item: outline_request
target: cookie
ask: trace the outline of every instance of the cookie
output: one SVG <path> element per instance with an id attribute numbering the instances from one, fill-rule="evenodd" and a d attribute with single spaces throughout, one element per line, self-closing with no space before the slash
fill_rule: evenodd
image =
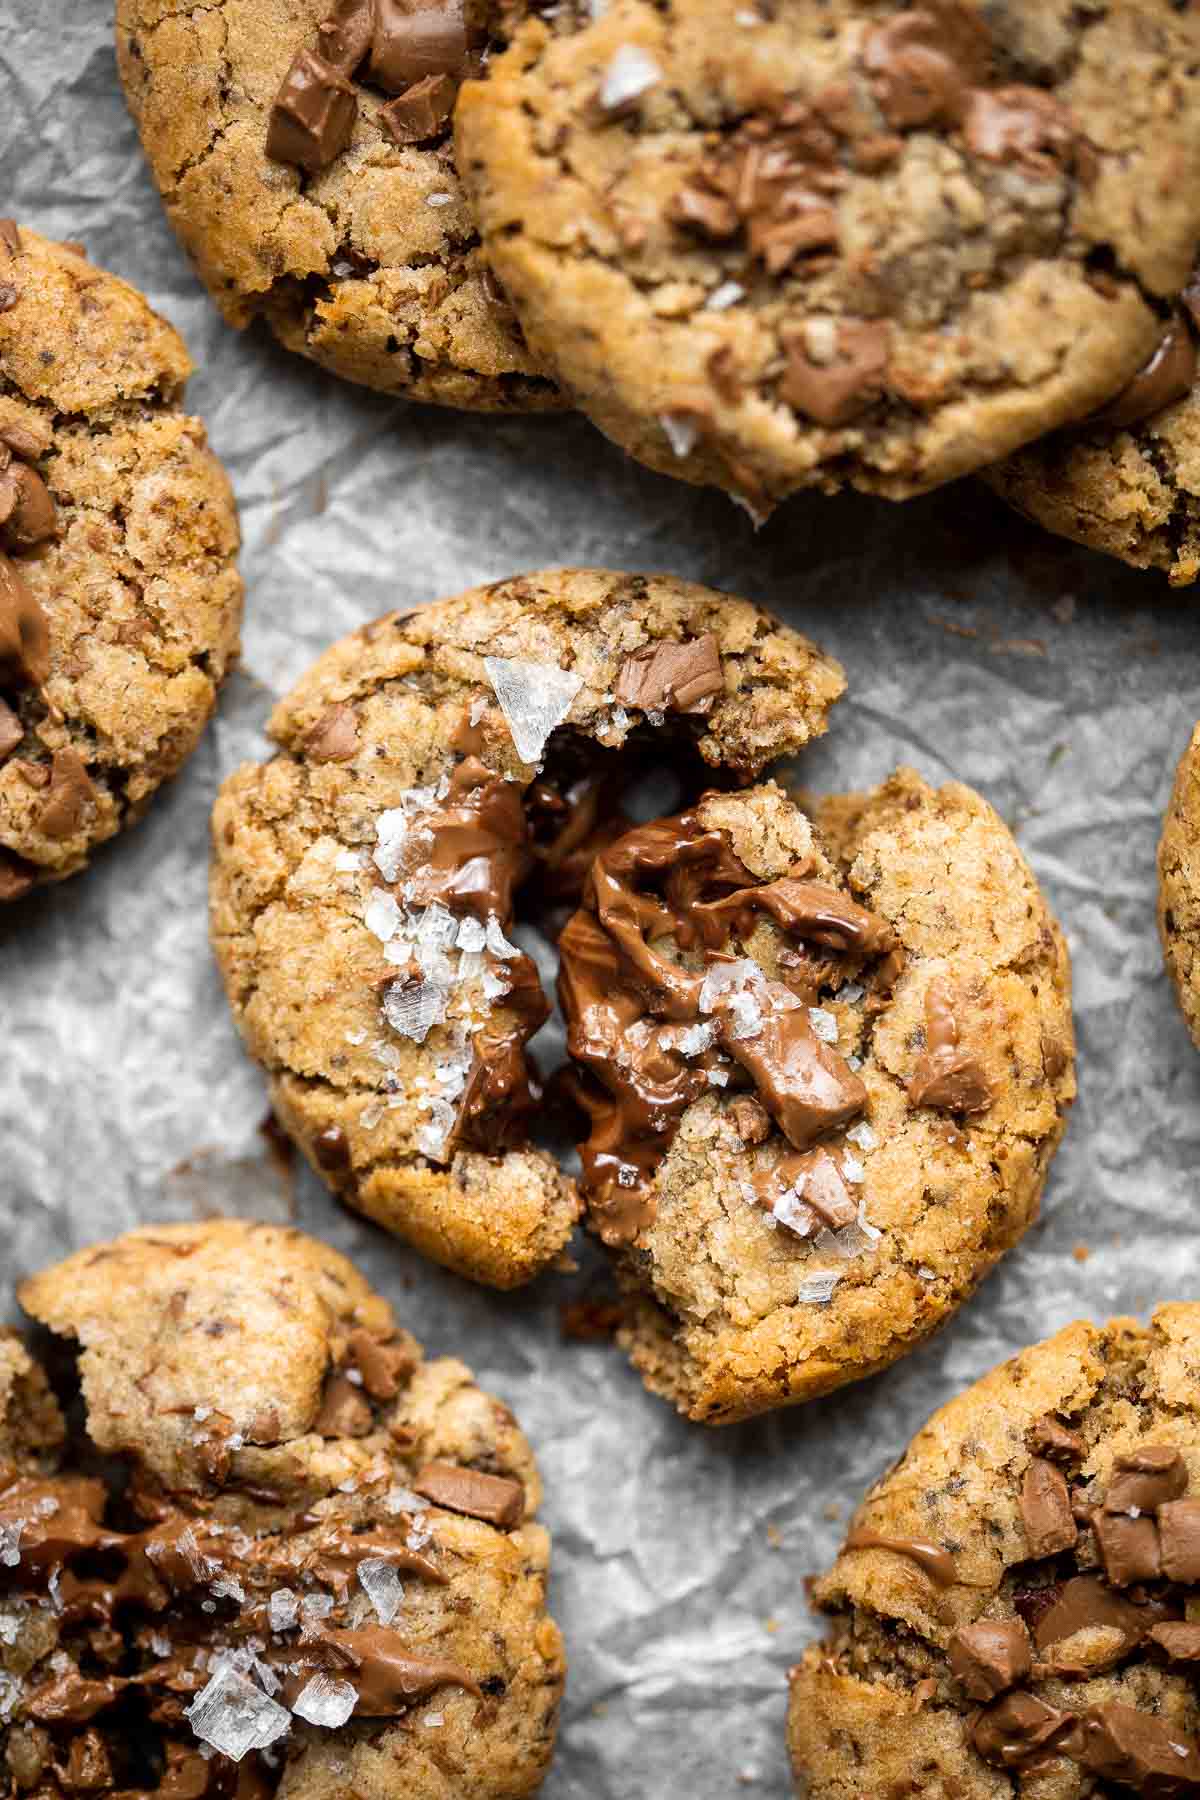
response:
<path id="1" fill-rule="evenodd" d="M 1197 387 L 1196 335 L 1200 325 L 1200 283 L 1194 278 L 1147 363 L 1126 389 L 1084 426 L 1037 442 L 982 474 L 985 481 L 1020 513 L 1051 531 L 1118 558 L 1135 567 L 1161 570 L 1174 586 L 1190 585 L 1200 573 L 1200 392 Z"/>
<path id="2" fill-rule="evenodd" d="M 540 1089 L 524 1045 L 549 1012 L 533 962 L 511 938 L 519 891 L 544 899 L 567 883 L 598 829 L 595 773 L 642 748 L 700 768 L 752 772 L 818 733 L 843 684 L 839 667 L 755 606 L 682 581 L 593 570 L 523 576 L 366 626 L 327 652 L 276 709 L 270 727 L 281 751 L 266 766 L 246 765 L 224 785 L 213 818 L 212 936 L 230 1001 L 249 1050 L 268 1069 L 275 1112 L 328 1184 L 351 1205 L 458 1272 L 505 1289 L 529 1280 L 559 1255 L 578 1215 L 574 1185 L 528 1136 Z"/>
<path id="3" fill-rule="evenodd" d="M 577 1098 L 591 1122 L 580 1156 L 589 1223 L 609 1249 L 630 1300 L 620 1337 L 648 1386 L 694 1420 L 716 1425 L 804 1401 L 885 1367 L 932 1333 L 1031 1224 L 1074 1090 L 1068 959 L 1062 935 L 1010 833 L 983 799 L 958 783 L 935 790 L 902 769 L 874 792 L 825 800 L 808 816 L 776 785 L 705 798 L 684 814 L 636 828 L 596 857 L 580 908 L 560 938 L 560 982 Z"/>
<path id="4" fill-rule="evenodd" d="M 888 0 L 797 0 L 781 9 L 735 0 L 618 0 L 575 34 L 531 20 L 481 81 L 464 85 L 456 115 L 457 155 L 488 254 L 535 348 L 594 422 L 638 459 L 678 477 L 725 487 L 760 514 L 796 488 L 852 484 L 896 498 L 915 494 L 985 464 L 1107 400 L 1153 351 L 1163 305 L 1184 287 L 1200 229 L 1200 142 L 1195 131 L 1200 22 L 1166 0 L 1118 0 L 1078 9 L 1061 0 L 937 0 L 909 9 Z"/>
<path id="5" fill-rule="evenodd" d="M 183 388 L 192 366 L 181 340 L 133 288 L 90 264 L 78 246 L 57 244 L 0 221 L 0 902 L 82 870 L 94 848 L 140 818 L 158 785 L 177 772 L 198 741 L 237 649 L 243 591 L 235 561 L 240 536 L 228 478 L 208 448 L 202 422 L 182 411 Z"/>
<path id="6" fill-rule="evenodd" d="M 158 0 L 118 0 L 117 49 L 122 84 L 169 218 L 227 321 L 240 328 L 260 316 L 284 346 L 343 378 L 413 399 L 487 411 L 545 410 L 564 404 L 524 341 L 506 298 L 487 270 L 455 168 L 448 122 L 459 80 L 501 25 L 502 6 L 489 0 L 446 0 L 415 10 L 391 0 L 223 0 L 219 7 L 164 7 Z"/>
<path id="7" fill-rule="evenodd" d="M 929 1800 L 992 1800 L 1018 1792 L 1042 1800 L 1076 1800 L 1103 1795 L 1183 1796 L 1200 1792 L 1200 1717 L 1195 1684 L 1200 1632 L 1200 1426 L 1195 1373 L 1200 1360 L 1200 1305 L 1160 1307 L 1148 1327 L 1122 1318 L 1101 1327 L 1078 1322 L 997 1368 L 934 1415 L 862 1504 L 836 1563 L 815 1585 L 814 1603 L 828 1618 L 829 1635 L 792 1670 L 788 1737 L 801 1792 L 813 1800 L 920 1793 Z"/>
<path id="8" fill-rule="evenodd" d="M 1158 849 L 1158 924 L 1165 962 L 1192 1039 L 1200 1047 L 1200 804 L 1200 728 L 1198 724 L 1179 763 Z"/>
<path id="9" fill-rule="evenodd" d="M 25 1310 L 76 1349 L 80 1421 L 51 1463 L 11 1473 L 0 1490 L 0 1762 L 16 1792 L 96 1792 L 303 1799 L 402 1792 L 415 1800 L 526 1795 L 538 1786 L 551 1756 L 565 1667 L 560 1635 L 544 1606 L 549 1536 L 533 1519 L 541 1491 L 530 1449 L 507 1408 L 479 1390 L 461 1361 L 424 1356 L 344 1257 L 291 1229 L 226 1221 L 143 1229 L 76 1255 L 22 1284 Z M 26 1372 L 25 1391 L 10 1390 L 7 1413 L 27 1439 L 44 1433 L 44 1403 Z"/>

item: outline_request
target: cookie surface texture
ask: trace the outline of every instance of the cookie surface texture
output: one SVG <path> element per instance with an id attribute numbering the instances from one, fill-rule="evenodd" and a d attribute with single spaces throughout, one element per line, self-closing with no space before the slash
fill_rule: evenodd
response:
<path id="1" fill-rule="evenodd" d="M 1158 850 L 1158 923 L 1165 961 L 1191 1036 L 1200 1047 L 1200 726 L 1196 727 L 1178 766 Z"/>

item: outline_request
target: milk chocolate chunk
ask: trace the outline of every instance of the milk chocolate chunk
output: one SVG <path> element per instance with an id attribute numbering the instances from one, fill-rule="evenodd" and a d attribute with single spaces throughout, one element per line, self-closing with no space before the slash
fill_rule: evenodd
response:
<path id="1" fill-rule="evenodd" d="M 988 1078 L 976 1058 L 959 1045 L 959 1029 L 952 995 L 946 982 L 939 978 L 930 983 L 925 996 L 926 1048 L 909 1082 L 909 1095 L 915 1105 L 932 1107 L 957 1113 L 973 1113 L 988 1110 L 994 1099 Z"/>
<path id="2" fill-rule="evenodd" d="M 1070 1578 L 1057 1592 L 1052 1604 L 1032 1624 L 1035 1644 L 1041 1652 L 1083 1630 L 1102 1628 L 1119 1632 L 1130 1648 L 1136 1645 L 1162 1614 L 1124 1599 L 1096 1575 Z"/>
<path id="3" fill-rule="evenodd" d="M 330 13 L 317 27 L 318 50 L 321 56 L 343 76 L 350 77 L 362 62 L 371 44 L 375 17 L 375 0 L 337 0 Z"/>
<path id="4" fill-rule="evenodd" d="M 268 156 L 315 173 L 329 165 L 343 151 L 349 141 L 357 113 L 357 100 L 353 87 L 335 67 L 316 51 L 306 48 L 298 52 L 276 95 L 269 118 L 266 148 Z"/>
<path id="5" fill-rule="evenodd" d="M 412 1702 L 426 1697 L 442 1687 L 455 1684 L 480 1697 L 483 1690 L 468 1670 L 451 1661 L 411 1655 L 399 1633 L 376 1626 L 355 1630 L 322 1629 L 317 1635 L 321 1645 L 332 1651 L 340 1671 L 350 1679 L 360 1695 L 354 1712 L 360 1717 L 390 1717 L 406 1709 Z"/>
<path id="6" fill-rule="evenodd" d="M 316 721 L 305 738 L 305 751 L 311 759 L 318 762 L 345 762 L 353 759 L 358 749 L 357 716 L 350 705 L 338 705 L 331 708 Z"/>
<path id="7" fill-rule="evenodd" d="M 1178 1499 L 1186 1493 L 1188 1482 L 1187 1468 L 1178 1450 L 1170 1446 L 1146 1446 L 1116 1459 L 1114 1476 L 1110 1481 L 1104 1503 L 1104 1511 L 1111 1513 L 1152 1513 L 1164 1503 Z"/>
<path id="8" fill-rule="evenodd" d="M 1076 1723 L 1069 1752 L 1073 1760 L 1098 1776 L 1155 1797 L 1200 1795 L 1200 1755 L 1194 1742 L 1165 1720 L 1114 1701 L 1084 1713 Z"/>
<path id="9" fill-rule="evenodd" d="M 17 716 L 5 702 L 0 699 L 0 762 L 6 759 L 23 740 L 24 730 Z"/>
<path id="10" fill-rule="evenodd" d="M 1085 1446 L 1080 1434 L 1070 1429 L 1048 1414 L 1035 1423 L 1030 1432 L 1029 1445 L 1035 1453 L 1051 1460 L 1071 1464 L 1081 1463 L 1085 1455 Z"/>
<path id="11" fill-rule="evenodd" d="M 332 1174 L 339 1175 L 350 1171 L 351 1165 L 348 1141 L 345 1132 L 339 1127 L 333 1127 L 319 1133 L 314 1142 L 314 1156 L 320 1168 Z"/>
<path id="12" fill-rule="evenodd" d="M 1156 1517 L 1160 1540 L 1163 1571 L 1170 1580 L 1188 1584 L 1200 1584 L 1200 1499 L 1180 1499 L 1168 1502 L 1159 1507 Z"/>
<path id="13" fill-rule="evenodd" d="M 371 80 L 391 95 L 397 95 L 429 76 L 446 75 L 459 81 L 467 72 L 473 34 L 469 31 L 464 0 L 376 0 L 376 19 L 370 54 L 369 72 Z"/>
<path id="14" fill-rule="evenodd" d="M 49 631 L 43 611 L 16 564 L 0 553 L 0 672 L 6 671 L 34 686 L 40 686 L 50 674 Z"/>
<path id="15" fill-rule="evenodd" d="M 9 548 L 15 550 L 28 550 L 54 537 L 58 529 L 55 504 L 46 485 L 38 473 L 24 464 L 18 464 L 7 472 L 5 483 L 11 482 L 13 491 L 12 504 L 3 520 L 2 535 Z"/>
<path id="16" fill-rule="evenodd" d="M 415 1366 L 412 1354 L 400 1343 L 382 1342 L 360 1327 L 352 1333 L 347 1346 L 347 1358 L 361 1374 L 364 1388 L 372 1398 L 383 1401 L 394 1399 L 404 1379 L 411 1374 Z"/>
<path id="17" fill-rule="evenodd" d="M 504 1530 L 516 1529 L 524 1517 L 525 1495 L 522 1483 L 509 1478 L 495 1476 L 447 1462 L 434 1462 L 425 1466 L 413 1480 L 412 1489 L 437 1505 L 486 1522 Z"/>
<path id="18" fill-rule="evenodd" d="M 442 134 L 448 124 L 457 93 L 457 84 L 449 74 L 439 73 L 425 76 L 381 108 L 378 121 L 389 137 L 398 145 L 428 142 Z"/>
<path id="19" fill-rule="evenodd" d="M 1054 96 L 1023 84 L 972 92 L 966 104 L 962 135 L 968 151 L 986 160 L 1023 163 L 1038 171 L 1051 172 L 1055 167 L 1076 164 L 1080 141 L 1069 112 Z"/>
<path id="20" fill-rule="evenodd" d="M 70 837 L 79 827 L 95 791 L 84 764 L 78 754 L 70 748 L 62 748 L 54 752 L 51 767 L 51 778 L 46 801 L 37 821 L 38 828 L 48 837 L 58 840 Z"/>
<path id="21" fill-rule="evenodd" d="M 1047 1460 L 1035 1459 L 1030 1462 L 1024 1476 L 1021 1495 L 1021 1510 L 1030 1556 L 1037 1558 L 1051 1556 L 1074 1545 L 1078 1537 L 1078 1529 L 1073 1515 L 1066 1481 L 1060 1470 Z"/>
<path id="22" fill-rule="evenodd" d="M 1072 1715 L 1050 1706 L 1027 1693 L 1018 1691 L 1004 1696 L 982 1711 L 970 1735 L 980 1757 L 992 1765 L 1013 1768 L 1032 1762 L 1041 1754 L 1049 1754 L 1072 1726 Z"/>
<path id="23" fill-rule="evenodd" d="M 1156 1580 L 1162 1573 L 1161 1553 L 1157 1526 L 1152 1516 L 1132 1517 L 1100 1510 L 1094 1516 L 1092 1522 L 1107 1576 L 1113 1587 L 1122 1588 L 1138 1582 Z"/>
<path id="24" fill-rule="evenodd" d="M 319 1412 L 313 1422 L 312 1430 L 325 1438 L 366 1436 L 372 1428 L 373 1420 L 371 1409 L 362 1392 L 345 1375 L 335 1374 L 327 1382 Z"/>
<path id="25" fill-rule="evenodd" d="M 1200 1624 L 1170 1621 L 1152 1626 L 1147 1635 L 1148 1641 L 1163 1651 L 1171 1662 L 1191 1664 L 1200 1663 Z"/>
<path id="26" fill-rule="evenodd" d="M 709 710 L 715 698 L 725 691 L 721 660 L 715 635 L 709 633 L 688 642 L 662 642 L 625 657 L 614 687 L 614 697 L 619 704 L 647 711 L 669 711 L 685 714 L 703 714 Z"/>
<path id="27" fill-rule="evenodd" d="M 1101 426 L 1111 430 L 1126 429 L 1156 414 L 1191 392 L 1196 380 L 1197 358 L 1195 342 L 1182 314 L 1177 312 L 1165 328 L 1159 343 L 1149 359 L 1115 398 L 1084 421 L 1085 427 Z"/>
<path id="28" fill-rule="evenodd" d="M 817 423 L 831 428 L 844 426 L 863 416 L 885 391 L 889 351 L 889 328 L 882 322 L 843 320 L 831 325 L 829 354 L 815 358 L 812 325 L 799 332 L 782 336 L 788 362 L 777 392 L 785 403 Z"/>
<path id="29" fill-rule="evenodd" d="M 978 1701 L 991 1701 L 1023 1680 L 1032 1668 L 1032 1651 L 1028 1632 L 1020 1619 L 1005 1621 L 982 1621 L 957 1631 L 950 1640 L 949 1657 L 952 1670 L 962 1683 L 969 1697 Z"/>

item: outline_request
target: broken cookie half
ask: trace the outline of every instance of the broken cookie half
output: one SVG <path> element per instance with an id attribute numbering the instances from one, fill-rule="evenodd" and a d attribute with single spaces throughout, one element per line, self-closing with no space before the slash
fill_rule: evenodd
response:
<path id="1" fill-rule="evenodd" d="M 541 1491 L 529 1446 L 505 1407 L 480 1391 L 460 1361 L 429 1360 L 345 1258 L 292 1229 L 227 1221 L 144 1229 L 78 1254 L 22 1284 L 26 1312 L 79 1351 L 76 1367 L 57 1371 L 70 1429 L 30 1352 L 13 1333 L 0 1338 L 0 1766 L 13 1792 L 159 1795 L 162 1800 L 310 1800 L 401 1791 L 417 1800 L 459 1793 L 498 1799 L 533 1792 L 550 1762 L 565 1670 L 560 1636 L 544 1605 L 550 1539 L 532 1519 Z"/>
<path id="2" fill-rule="evenodd" d="M 808 815 L 777 785 L 707 795 L 682 814 L 635 828 L 596 855 L 580 907 L 560 938 L 562 996 L 575 1097 L 591 1122 L 582 1150 L 582 1185 L 590 1224 L 611 1251 L 631 1304 L 620 1337 L 649 1385 L 690 1417 L 716 1425 L 805 1400 L 891 1364 L 945 1320 L 1031 1224 L 1074 1090 L 1068 959 L 1061 933 L 1008 829 L 981 797 L 957 783 L 935 790 L 904 769 L 872 793 L 825 800 Z"/>
<path id="3" fill-rule="evenodd" d="M 525 1045 L 550 1010 L 533 960 L 513 937 L 523 910 L 575 899 L 594 852 L 628 826 L 614 794 L 633 764 L 658 763 L 689 799 L 714 783 L 741 784 L 821 732 L 844 683 L 838 666 L 758 607 L 673 578 L 574 569 L 520 577 L 366 626 L 327 652 L 276 710 L 270 726 L 280 752 L 265 765 L 243 767 L 225 784 L 214 813 L 211 905 L 213 942 L 240 1030 L 269 1076 L 275 1112 L 331 1187 L 350 1204 L 448 1267 L 503 1289 L 528 1281 L 558 1257 L 579 1214 L 575 1184 L 529 1135 L 541 1088 Z"/>

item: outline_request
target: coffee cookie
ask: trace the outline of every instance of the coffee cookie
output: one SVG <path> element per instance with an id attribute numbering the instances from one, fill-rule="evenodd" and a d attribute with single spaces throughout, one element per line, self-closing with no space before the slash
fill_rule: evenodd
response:
<path id="1" fill-rule="evenodd" d="M 461 1361 L 424 1356 L 346 1259 L 294 1230 L 224 1221 L 146 1229 L 76 1255 L 22 1285 L 21 1302 L 42 1325 L 77 1345 L 83 1422 L 51 1464 L 8 1471 L 0 1489 L 0 1761 L 16 1791 L 129 1793 L 254 1800 L 404 1793 L 415 1800 L 528 1795 L 539 1785 L 551 1756 L 565 1667 L 560 1636 L 544 1605 L 550 1539 L 532 1519 L 541 1491 L 529 1447 L 507 1408 L 479 1390 Z M 10 1388 L 7 1419 L 28 1440 L 45 1435 L 44 1402 L 27 1372 L 24 1391 Z"/>
<path id="2" fill-rule="evenodd" d="M 815 1585 L 815 1604 L 830 1617 L 830 1635 L 793 1669 L 788 1739 L 801 1791 L 812 1800 L 919 1793 L 935 1800 L 993 1800 L 1015 1793 L 1051 1800 L 1119 1795 L 1178 1796 L 1200 1793 L 1200 1716 L 1194 1679 L 1200 1640 L 1200 1428 L 1195 1371 L 1200 1360 L 1200 1306 L 1162 1306 L 1148 1327 L 1120 1318 L 1101 1328 L 1080 1321 L 1002 1365 L 933 1416 L 896 1466 L 868 1493 L 833 1569 Z"/>
<path id="3" fill-rule="evenodd" d="M 245 766 L 226 783 L 214 812 L 213 940 L 233 1009 L 250 1051 L 268 1070 L 276 1113 L 327 1182 L 353 1206 L 458 1272 L 503 1288 L 527 1281 L 559 1255 L 577 1217 L 574 1185 L 528 1136 L 537 1087 L 523 1048 L 549 1012 L 533 963 L 511 939 L 518 887 L 527 882 L 531 903 L 575 891 L 598 830 L 596 774 L 641 747 L 682 767 L 752 774 L 818 733 L 843 684 L 839 667 L 755 606 L 672 578 L 563 570 L 513 579 L 364 627 L 325 654 L 276 710 L 270 726 L 281 752 L 265 766 Z"/>
<path id="4" fill-rule="evenodd" d="M 983 473 L 983 479 L 1019 512 L 1049 530 L 1138 567 L 1162 570 L 1174 586 L 1190 585 L 1200 573 L 1200 393 L 1197 389 L 1196 333 L 1200 326 L 1200 284 L 1194 278 L 1150 359 L 1129 386 L 1082 428 L 1052 435 Z"/>
<path id="5" fill-rule="evenodd" d="M 197 742 L 237 649 L 243 589 L 234 563 L 239 541 L 235 504 L 225 474 L 208 448 L 202 423 L 180 409 L 191 362 L 179 337 L 130 286 L 91 265 L 77 246 L 51 243 L 9 222 L 0 222 L 0 902 L 83 869 L 94 847 L 139 818 L 159 784 L 176 773 Z"/>
<path id="6" fill-rule="evenodd" d="M 1196 727 L 1179 763 L 1158 849 L 1158 923 L 1165 961 L 1192 1038 L 1200 1048 L 1200 726 Z"/>
<path id="7" fill-rule="evenodd" d="M 631 1303 L 620 1337 L 649 1386 L 691 1418 L 716 1425 L 806 1400 L 887 1366 L 931 1333 L 1030 1226 L 1074 1089 L 1068 958 L 1061 934 L 1007 828 L 980 796 L 955 783 L 936 791 L 904 769 L 873 793 L 826 800 L 808 817 L 776 786 L 704 798 L 684 815 L 636 828 L 596 857 L 580 909 L 560 938 L 561 989 L 578 1100 L 592 1119 L 581 1179 L 591 1225 L 611 1250 Z"/>
<path id="8" fill-rule="evenodd" d="M 605 433 L 655 469 L 728 488 L 759 513 L 796 488 L 845 483 L 902 498 L 985 464 L 1106 401 L 1153 351 L 1165 305 L 1185 284 L 1200 231 L 1200 142 L 1195 131 L 1200 21 L 1167 0 L 1112 0 L 1080 9 L 1062 0 L 936 0 L 912 9 L 888 0 L 802 0 L 778 9 L 737 0 L 618 0 L 575 35 L 532 20 L 461 98 L 455 119 L 459 160 L 489 255 L 536 350 Z"/>
<path id="9" fill-rule="evenodd" d="M 227 321 L 240 328 L 261 316 L 283 344 L 340 377 L 418 400 L 488 411 L 542 410 L 564 403 L 527 348 L 505 297 L 488 273 L 454 166 L 449 121 L 457 86 L 501 24 L 501 0 L 443 0 L 416 10 L 389 0 L 221 0 L 221 5 L 163 7 L 158 0 L 118 0 L 117 66 L 168 216 Z"/>

